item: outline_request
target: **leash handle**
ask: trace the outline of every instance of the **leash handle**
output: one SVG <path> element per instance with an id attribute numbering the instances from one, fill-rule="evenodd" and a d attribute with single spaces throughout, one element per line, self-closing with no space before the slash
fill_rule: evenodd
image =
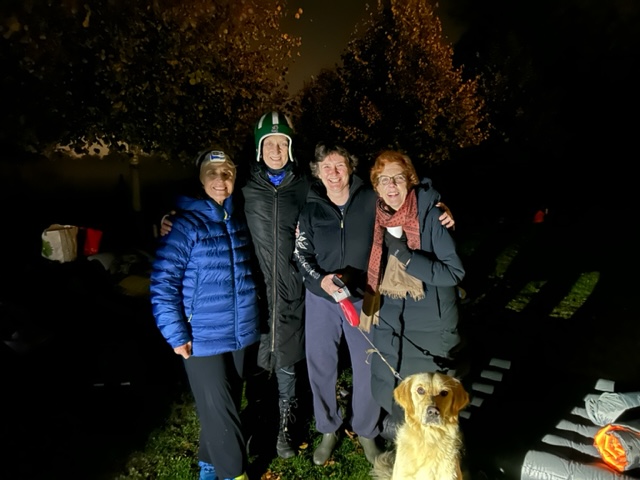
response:
<path id="1" fill-rule="evenodd" d="M 358 327 L 360 322 L 360 317 L 355 308 L 349 299 L 350 292 L 346 285 L 336 273 L 332 278 L 333 283 L 341 289 L 341 293 L 334 293 L 334 298 L 340 306 L 347 321 L 352 327 Z"/>
<path id="2" fill-rule="evenodd" d="M 344 299 L 338 302 L 343 312 L 348 323 L 353 327 L 358 327 L 360 322 L 360 318 L 355 308 L 349 299 Z"/>

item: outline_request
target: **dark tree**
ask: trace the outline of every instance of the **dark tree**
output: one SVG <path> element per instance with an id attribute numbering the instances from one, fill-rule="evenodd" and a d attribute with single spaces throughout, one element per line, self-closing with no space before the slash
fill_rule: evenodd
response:
<path id="1" fill-rule="evenodd" d="M 489 149 L 486 156 L 499 162 L 492 168 L 485 164 L 484 175 L 501 175 L 503 184 L 512 183 L 514 192 L 503 192 L 502 198 L 520 195 L 537 205 L 562 203 L 572 210 L 596 203 L 594 189 L 603 188 L 602 197 L 622 208 L 626 205 L 626 198 L 635 187 L 633 176 L 626 173 L 629 167 L 629 152 L 635 151 L 635 112 L 640 104 L 640 95 L 635 85 L 640 74 L 640 3 L 632 1 L 603 2 L 596 0 L 524 0 L 517 2 L 505 0 L 455 0 L 456 11 L 469 27 L 455 47 L 457 61 L 465 63 L 467 69 L 489 81 L 481 86 L 497 135 L 486 145 Z"/>
<path id="2" fill-rule="evenodd" d="M 160 153 L 175 159 L 187 156 L 216 140 L 223 141 L 233 150 L 241 147 L 243 137 L 250 134 L 253 122 L 262 110 L 283 103 L 287 96 L 285 77 L 291 57 L 300 45 L 300 39 L 281 32 L 280 23 L 284 14 L 284 1 L 275 0 L 157 0 L 150 2 L 134 2 L 122 0 L 100 0 L 93 2 L 32 0 L 25 2 L 11 2 L 0 7 L 4 21 L 1 27 L 0 62 L 3 71 L 0 140 L 6 146 L 40 152 L 58 143 L 69 144 L 79 152 L 85 152 L 86 143 L 103 142 L 112 147 L 135 152 Z"/>
<path id="3" fill-rule="evenodd" d="M 453 153 L 463 148 L 480 144 L 489 136 L 490 126 L 484 107 L 484 100 L 478 93 L 478 78 L 465 78 L 462 68 L 453 65 L 453 48 L 442 37 L 441 24 L 431 5 L 423 0 L 390 0 L 379 2 L 367 21 L 361 26 L 362 32 L 355 32 L 336 72 L 324 72 L 312 85 L 306 85 L 300 96 L 299 125 L 304 131 L 305 140 L 309 145 L 321 137 L 332 137 L 341 141 L 367 161 L 379 150 L 385 148 L 398 148 L 408 153 L 418 165 L 433 165 L 450 159 Z"/>

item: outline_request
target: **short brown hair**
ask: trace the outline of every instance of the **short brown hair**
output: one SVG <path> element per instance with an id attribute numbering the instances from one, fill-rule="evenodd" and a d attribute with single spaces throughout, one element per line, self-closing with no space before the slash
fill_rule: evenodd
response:
<path id="1" fill-rule="evenodd" d="M 399 164 L 402 168 L 403 172 L 407 179 L 407 188 L 410 189 L 419 184 L 419 178 L 411 160 L 408 156 L 400 152 L 392 150 L 385 150 L 376 157 L 374 164 L 371 168 L 370 173 L 370 179 L 373 186 L 376 187 L 379 178 L 386 165 L 393 163 Z"/>
<path id="2" fill-rule="evenodd" d="M 310 171 L 314 177 L 319 177 L 318 165 L 327 158 L 330 154 L 337 154 L 343 157 L 347 162 L 350 176 L 353 173 L 358 163 L 358 158 L 352 155 L 342 146 L 334 143 L 324 142 L 320 142 L 315 146 L 314 158 L 310 163 Z"/>

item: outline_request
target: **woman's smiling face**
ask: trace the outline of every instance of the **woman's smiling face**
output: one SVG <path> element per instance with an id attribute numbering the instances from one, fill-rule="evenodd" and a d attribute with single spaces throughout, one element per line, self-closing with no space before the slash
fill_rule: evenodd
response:
<path id="1" fill-rule="evenodd" d="M 212 162 L 204 162 L 201 167 L 200 174 L 200 179 L 204 189 L 205 193 L 217 203 L 222 205 L 225 199 L 231 195 L 234 189 L 235 177 L 235 167 L 225 161 L 220 163 Z"/>
<path id="2" fill-rule="evenodd" d="M 376 190 L 385 203 L 396 211 L 403 205 L 408 193 L 407 177 L 402 165 L 396 162 L 392 162 L 387 164 L 379 175 Z M 383 183 L 387 183 L 385 186 Z"/>
<path id="3" fill-rule="evenodd" d="M 274 170 L 278 170 L 284 167 L 289 159 L 289 139 L 285 135 L 279 134 L 272 134 L 263 139 L 262 144 L 262 157 L 266 165 Z"/>
<path id="4" fill-rule="evenodd" d="M 327 190 L 328 196 L 339 196 L 345 192 L 348 196 L 349 186 L 350 171 L 348 159 L 336 153 L 332 153 L 326 157 L 323 161 L 318 164 L 318 176 Z"/>

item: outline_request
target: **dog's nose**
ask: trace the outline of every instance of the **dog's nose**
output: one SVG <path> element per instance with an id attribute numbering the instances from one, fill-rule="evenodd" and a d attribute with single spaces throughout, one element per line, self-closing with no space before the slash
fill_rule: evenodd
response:
<path id="1" fill-rule="evenodd" d="M 427 417 L 430 418 L 438 418 L 440 415 L 439 409 L 437 407 L 433 406 L 429 406 L 427 409 Z"/>

